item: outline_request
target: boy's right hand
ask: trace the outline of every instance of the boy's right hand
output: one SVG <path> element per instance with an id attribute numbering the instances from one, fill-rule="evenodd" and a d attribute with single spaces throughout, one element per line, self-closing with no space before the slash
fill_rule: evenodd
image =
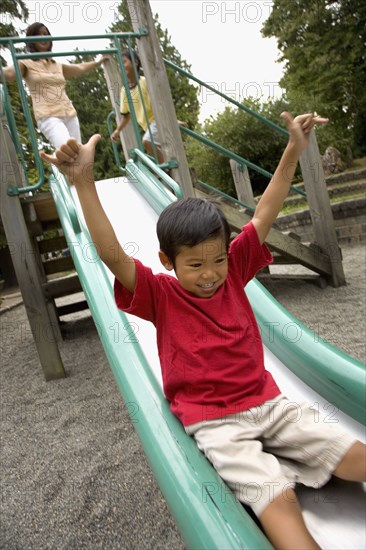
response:
<path id="1" fill-rule="evenodd" d="M 102 137 L 98 134 L 94 134 L 84 146 L 74 138 L 69 139 L 66 143 L 61 146 L 55 151 L 54 155 L 47 154 L 42 151 L 39 153 L 42 159 L 56 166 L 62 172 L 66 175 L 70 184 L 87 184 L 94 181 L 93 171 L 95 151 L 96 145 Z"/>
<path id="2" fill-rule="evenodd" d="M 115 142 L 119 142 L 120 138 L 118 130 L 115 130 L 111 135 L 111 140 Z"/>

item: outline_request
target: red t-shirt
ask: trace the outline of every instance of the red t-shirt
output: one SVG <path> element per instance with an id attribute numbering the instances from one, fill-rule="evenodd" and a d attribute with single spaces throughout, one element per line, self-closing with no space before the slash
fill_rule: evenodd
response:
<path id="1" fill-rule="evenodd" d="M 115 279 L 114 291 L 116 303 L 120 309 L 152 322 L 156 327 L 158 348 L 165 394 L 170 403 L 171 410 L 185 426 L 198 422 L 222 417 L 249 409 L 277 396 L 280 392 L 270 373 L 265 370 L 261 337 L 253 312 L 243 288 L 255 275 L 258 270 L 272 262 L 272 257 L 266 245 L 260 245 L 254 226 L 250 221 L 232 242 L 229 249 L 227 280 L 211 298 L 200 298 L 182 288 L 175 277 L 165 274 L 155 274 L 136 259 L 136 289 L 132 294 Z"/>

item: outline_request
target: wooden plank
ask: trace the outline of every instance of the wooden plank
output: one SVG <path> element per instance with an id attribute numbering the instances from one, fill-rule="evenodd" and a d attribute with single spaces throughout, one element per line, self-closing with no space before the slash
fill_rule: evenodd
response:
<path id="1" fill-rule="evenodd" d="M 26 197 L 22 199 L 22 202 L 27 203 L 32 203 L 35 209 L 36 215 L 39 221 L 44 222 L 54 221 L 59 219 L 54 201 L 50 193 L 40 193 L 32 197 Z"/>
<path id="2" fill-rule="evenodd" d="M 251 207 L 255 209 L 256 207 L 256 203 L 254 197 L 247 166 L 240 167 L 239 163 L 232 159 L 230 159 L 230 165 L 232 173 L 236 191 L 238 200 Z"/>
<path id="3" fill-rule="evenodd" d="M 112 106 L 116 114 L 116 118 L 117 124 L 121 119 L 120 108 L 119 104 L 120 100 L 120 94 L 122 86 L 122 79 L 117 62 L 114 58 L 110 57 L 109 60 L 102 65 L 107 85 Z M 120 137 L 125 158 L 127 160 L 130 156 L 129 152 L 133 149 L 137 147 L 137 141 L 134 132 L 132 122 L 130 120 L 122 132 L 120 133 Z"/>
<path id="4" fill-rule="evenodd" d="M 37 244 L 39 251 L 41 254 L 63 250 L 68 249 L 68 244 L 64 236 L 58 236 L 39 240 L 37 238 Z"/>
<path id="5" fill-rule="evenodd" d="M 62 277 L 48 281 L 42 285 L 43 290 L 46 296 L 53 298 L 57 298 L 83 291 L 78 275 L 76 274 L 66 277 Z"/>
<path id="6" fill-rule="evenodd" d="M 314 271 L 328 277 L 331 275 L 331 270 L 330 259 L 320 251 L 314 251 L 300 242 L 280 232 L 280 231 L 272 227 L 265 242 L 271 250 L 277 252 Z M 221 201 L 220 207 L 227 218 L 230 225 L 234 231 L 241 231 L 242 226 L 251 220 L 251 216 L 246 212 L 241 212 L 237 209 Z M 197 197 L 207 198 L 207 194 L 195 188 L 195 193 Z"/>
<path id="7" fill-rule="evenodd" d="M 73 313 L 85 310 L 89 308 L 88 304 L 85 300 L 80 302 L 76 302 L 69 304 L 64 305 L 57 308 L 58 314 L 60 317 L 63 316 Z"/>
<path id="8" fill-rule="evenodd" d="M 142 28 L 147 29 L 149 35 L 139 38 L 138 49 L 147 82 L 154 114 L 159 134 L 163 155 L 166 160 L 176 159 L 179 165 L 177 169 L 172 169 L 172 178 L 179 183 L 183 191 L 184 196 L 194 196 L 191 178 L 179 127 L 164 63 L 156 30 L 149 3 L 138 0 L 127 0 L 129 10 L 134 30 L 138 31 Z"/>
<path id="9" fill-rule="evenodd" d="M 312 130 L 309 137 L 309 145 L 300 157 L 300 162 L 306 193 L 316 241 L 324 252 L 331 260 L 330 264 L 331 268 L 331 284 L 336 287 L 346 284 L 342 262 L 341 253 L 338 243 L 331 206 L 316 138 L 314 130 Z"/>
<path id="10" fill-rule="evenodd" d="M 48 275 L 70 271 L 74 271 L 75 267 L 71 256 L 67 256 L 63 257 L 57 258 L 43 262 L 43 267 L 46 275 Z"/>
<path id="11" fill-rule="evenodd" d="M 63 378 L 65 373 L 57 343 L 54 325 L 51 320 L 41 286 L 41 274 L 35 258 L 33 248 L 28 233 L 19 198 L 7 195 L 8 186 L 17 187 L 21 183 L 22 177 L 14 146 L 7 127 L 6 120 L 2 118 L 0 128 L 0 211 L 5 231 L 7 242 L 11 244 L 12 259 L 17 279 L 28 317 L 29 322 L 44 374 L 46 380 Z"/>

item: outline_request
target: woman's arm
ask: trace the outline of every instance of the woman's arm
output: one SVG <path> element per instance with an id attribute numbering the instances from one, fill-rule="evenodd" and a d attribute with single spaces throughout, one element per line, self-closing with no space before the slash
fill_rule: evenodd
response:
<path id="1" fill-rule="evenodd" d="M 97 68 L 104 62 L 108 59 L 108 56 L 103 56 L 98 60 L 74 64 L 62 64 L 63 74 L 65 78 L 72 78 L 79 77 Z"/>
<path id="2" fill-rule="evenodd" d="M 7 82 L 11 82 L 16 80 L 16 74 L 14 64 L 10 66 L 3 67 L 3 68 L 5 79 Z M 24 64 L 21 62 L 18 63 L 22 77 L 25 77 L 26 72 L 26 68 Z"/>

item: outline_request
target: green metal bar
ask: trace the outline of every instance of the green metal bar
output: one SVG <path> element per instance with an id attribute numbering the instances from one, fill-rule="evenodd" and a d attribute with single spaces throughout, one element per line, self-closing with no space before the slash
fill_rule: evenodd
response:
<path id="1" fill-rule="evenodd" d="M 18 135 L 16 123 L 13 111 L 11 107 L 11 103 L 2 67 L 0 68 L 1 74 L 2 84 L 0 84 L 0 92 L 2 99 L 2 104 L 8 125 L 8 129 L 10 133 L 12 139 L 15 146 L 16 152 L 20 160 L 22 168 L 27 184 L 29 184 L 29 181 L 26 164 L 22 146 L 21 145 Z"/>
<path id="2" fill-rule="evenodd" d="M 117 50 L 117 60 L 119 67 L 122 79 L 123 85 L 125 87 L 128 105 L 129 105 L 131 119 L 135 135 L 139 149 L 143 151 L 144 150 L 140 133 L 139 126 L 137 121 L 132 99 L 129 87 L 129 85 L 126 73 L 124 69 L 123 60 L 122 54 L 119 41 L 117 37 L 114 37 L 114 43 Z"/>
<path id="3" fill-rule="evenodd" d="M 16 54 L 16 58 L 19 60 L 24 59 L 38 59 L 58 57 L 71 56 L 82 56 L 102 54 L 107 54 L 116 53 L 118 50 L 110 48 L 112 49 L 95 50 L 97 49 L 91 50 L 77 50 L 62 52 L 54 52 L 34 53 Z"/>
<path id="4" fill-rule="evenodd" d="M 134 160 L 138 158 L 148 167 L 170 187 L 177 198 L 183 198 L 183 194 L 181 189 L 179 185 L 165 172 L 149 158 L 146 154 L 142 152 L 137 149 L 133 150 L 133 156 Z M 165 188 L 159 186 L 163 189 Z"/>
<path id="5" fill-rule="evenodd" d="M 121 162 L 117 144 L 112 140 L 111 139 L 112 149 L 116 163 L 120 171 L 124 173 L 125 172 L 125 168 L 123 166 Z M 116 117 L 115 111 L 114 110 L 109 113 L 109 114 L 107 118 L 107 124 L 109 135 L 111 135 L 113 131 L 112 122 L 111 124 L 111 119 Z"/>
<path id="6" fill-rule="evenodd" d="M 36 184 L 23 187 L 9 187 L 8 194 L 12 196 L 37 190 L 44 182 L 44 168 L 39 154 L 37 141 L 34 127 L 23 84 L 22 77 L 16 58 L 16 52 L 13 44 L 11 42 L 10 46 L 10 50 L 13 60 L 14 68 L 18 85 L 22 105 L 29 133 L 37 170 L 39 175 L 38 180 Z"/>
<path id="7" fill-rule="evenodd" d="M 284 135 L 288 136 L 289 134 L 287 130 L 279 126 L 248 107 L 230 97 L 223 93 L 217 90 L 197 77 L 185 70 L 179 67 L 167 59 L 163 59 L 164 63 L 178 72 L 183 75 L 205 87 L 211 91 L 220 96 L 240 109 L 246 112 L 263 123 L 269 126 Z"/>
<path id="8" fill-rule="evenodd" d="M 257 172 L 265 176 L 270 179 L 273 177 L 273 174 L 265 170 L 225 148 L 219 145 L 205 137 L 183 126 L 179 125 L 180 130 L 188 135 L 193 138 L 201 142 L 222 154 L 229 158 L 234 160 L 240 164 L 245 165 Z M 306 197 L 306 193 L 292 185 L 291 188 L 296 192 Z"/>
<path id="9" fill-rule="evenodd" d="M 80 36 L 81 35 L 65 36 L 55 36 L 49 35 L 25 37 L 6 37 L 0 38 L 0 44 L 15 43 L 23 43 L 47 41 L 69 41 L 95 39 L 108 39 L 117 37 L 118 38 L 123 38 L 134 37 L 138 38 L 147 35 L 147 31 L 143 29 L 139 32 L 124 32 L 116 33 L 100 34 Z"/>
<path id="10" fill-rule="evenodd" d="M 272 178 L 273 174 L 261 168 L 227 149 L 222 146 L 217 144 L 211 140 L 183 126 L 179 126 L 180 130 L 184 133 L 208 146 L 227 157 L 236 161 L 240 164 L 243 164 L 263 175 L 270 179 Z"/>
<path id="11" fill-rule="evenodd" d="M 159 164 L 156 146 L 153 137 L 150 126 L 150 123 L 148 118 L 147 113 L 145 102 L 143 96 L 139 79 L 139 74 L 136 65 L 134 55 L 132 54 L 133 50 L 130 39 L 128 39 L 128 46 L 131 56 L 133 66 L 138 89 L 142 104 L 145 117 L 149 132 L 150 138 L 152 145 L 153 153 L 156 163 Z"/>
<path id="12" fill-rule="evenodd" d="M 344 353 L 328 343 L 321 340 L 317 334 L 304 325 L 277 302 L 265 288 L 257 281 L 253 280 L 247 285 L 245 289 L 256 316 L 264 343 L 297 377 L 322 396 L 361 424 L 365 424 L 366 365 Z M 287 337 L 289 327 L 296 332 L 295 340 Z"/>
<path id="13" fill-rule="evenodd" d="M 255 208 L 227 194 L 219 189 L 212 186 L 198 179 L 198 183 L 208 190 L 208 191 L 213 192 L 229 200 L 229 201 L 239 205 L 246 208 L 248 210 L 253 213 L 255 212 Z"/>

